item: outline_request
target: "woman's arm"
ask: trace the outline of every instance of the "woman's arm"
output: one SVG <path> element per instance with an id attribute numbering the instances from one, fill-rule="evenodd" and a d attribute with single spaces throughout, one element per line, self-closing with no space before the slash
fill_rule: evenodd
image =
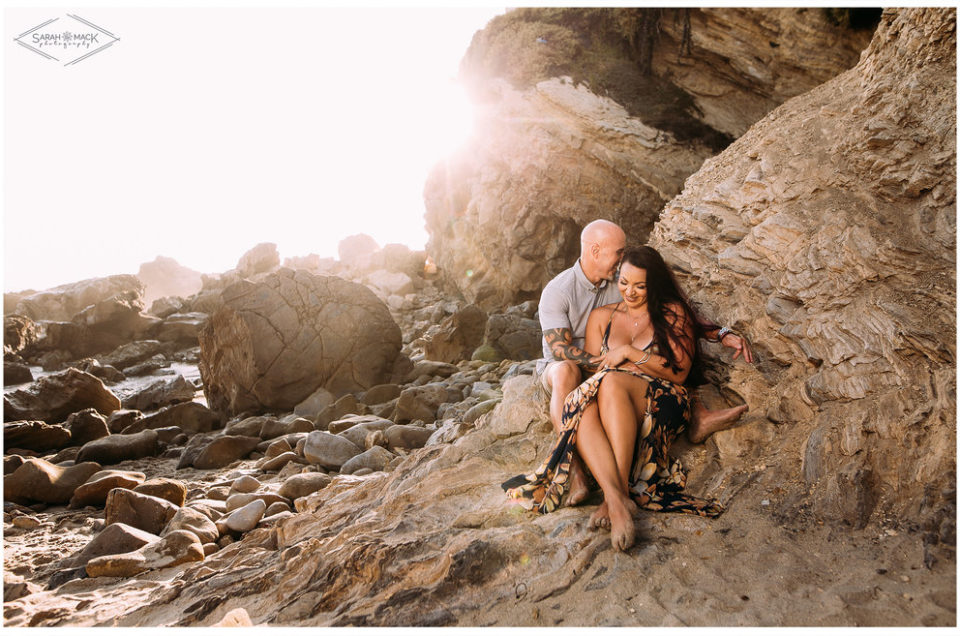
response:
<path id="1" fill-rule="evenodd" d="M 654 354 L 649 354 L 630 345 L 623 345 L 608 352 L 601 361 L 601 366 L 616 367 L 628 362 L 633 362 L 640 371 L 654 377 L 661 378 L 677 384 L 683 383 L 689 373 L 692 362 L 692 346 L 694 334 L 692 324 L 679 305 L 668 305 L 668 320 L 673 332 L 668 334 L 668 340 L 675 359 L 675 364 L 671 366 L 665 356 Z"/>

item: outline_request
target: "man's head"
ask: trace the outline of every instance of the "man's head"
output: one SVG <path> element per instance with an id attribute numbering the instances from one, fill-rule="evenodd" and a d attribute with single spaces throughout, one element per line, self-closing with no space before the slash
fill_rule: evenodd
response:
<path id="1" fill-rule="evenodd" d="M 585 275 L 595 286 L 602 280 L 611 280 L 615 275 L 626 245 L 626 237 L 624 231 L 616 224 L 610 221 L 600 219 L 593 221 L 585 226 L 581 234 L 581 251 L 580 262 Z"/>

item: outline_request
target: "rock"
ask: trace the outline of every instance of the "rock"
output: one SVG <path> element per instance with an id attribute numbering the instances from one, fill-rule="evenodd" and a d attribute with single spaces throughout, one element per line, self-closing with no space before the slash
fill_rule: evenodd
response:
<path id="1" fill-rule="evenodd" d="M 359 399 L 365 404 L 370 405 L 382 404 L 399 397 L 401 390 L 400 386 L 396 384 L 382 384 L 373 387 L 362 393 Z"/>
<path id="2" fill-rule="evenodd" d="M 392 422 L 383 418 L 372 415 L 351 415 L 337 420 L 330 423 L 328 427 L 329 432 L 335 434 L 339 434 L 355 426 L 368 423 L 379 424 L 376 430 L 382 430 L 384 426 L 390 426 Z"/>
<path id="3" fill-rule="evenodd" d="M 385 306 L 366 288 L 335 277 L 316 276 L 303 270 L 294 271 L 283 269 L 256 282 L 240 281 L 223 290 L 224 305 L 212 315 L 200 333 L 201 357 L 199 366 L 208 403 L 214 410 L 230 414 L 246 411 L 261 412 L 268 409 L 290 411 L 322 386 L 335 395 L 362 390 L 389 380 L 400 349 L 401 334 Z"/>
<path id="4" fill-rule="evenodd" d="M 397 423 L 404 423 L 415 420 L 421 420 L 431 422 L 435 420 L 438 407 L 443 403 L 449 401 L 447 389 L 444 385 L 437 383 L 404 389 L 401 393 L 396 408 L 396 415 L 393 419 Z"/>
<path id="5" fill-rule="evenodd" d="M 519 313 L 513 313 L 509 312 L 500 314 L 491 314 L 487 320 L 483 340 L 484 344 L 494 349 L 501 359 L 520 360 L 536 359 L 542 357 L 542 334 L 539 322 Z M 498 361 L 495 356 L 488 361 Z"/>
<path id="6" fill-rule="evenodd" d="M 141 264 L 138 271 L 137 277 L 144 285 L 143 299 L 146 304 L 154 304 L 164 297 L 187 297 L 201 290 L 201 273 L 181 265 L 171 257 L 157 256 L 153 261 Z M 151 306 L 150 314 L 163 317 Z"/>
<path id="7" fill-rule="evenodd" d="M 342 465 L 352 457 L 361 453 L 362 449 L 357 445 L 342 437 L 323 431 L 315 431 L 308 434 L 304 448 L 303 453 L 308 461 L 328 469 L 339 470 Z"/>
<path id="8" fill-rule="evenodd" d="M 79 455 L 80 447 L 74 446 L 70 446 L 59 451 L 52 457 L 48 458 L 49 462 L 54 464 L 63 465 L 69 462 L 71 466 L 76 463 L 77 456 Z"/>
<path id="9" fill-rule="evenodd" d="M 4 336 L 3 343 L 5 360 L 7 355 L 25 353 L 41 339 L 41 328 L 36 322 L 25 316 L 13 314 L 4 315 Z M 5 379 L 5 384 L 13 384 L 14 382 Z"/>
<path id="10" fill-rule="evenodd" d="M 22 465 L 25 459 L 24 457 L 17 455 L 5 454 L 3 459 L 4 461 L 4 475 L 10 474 Z"/>
<path id="11" fill-rule="evenodd" d="M 81 446 L 90 441 L 104 437 L 110 434 L 105 418 L 92 408 L 73 413 L 66 419 L 64 426 L 71 432 L 71 444 Z"/>
<path id="12" fill-rule="evenodd" d="M 291 461 L 296 461 L 299 457 L 294 451 L 288 451 L 276 456 L 266 458 L 258 465 L 260 469 L 266 472 L 276 471 L 282 468 Z"/>
<path id="13" fill-rule="evenodd" d="M 96 462 L 84 462 L 68 467 L 61 467 L 41 459 L 28 458 L 15 470 L 3 478 L 4 500 L 25 504 L 36 502 L 51 504 L 65 504 L 69 502 L 76 489 L 102 468 Z"/>
<path id="14" fill-rule="evenodd" d="M 139 433 L 131 434 L 112 435 L 89 442 L 82 447 L 76 461 L 94 461 L 105 465 L 116 464 L 126 460 L 155 456 L 158 451 L 158 434 L 152 430 L 144 430 Z"/>
<path id="15" fill-rule="evenodd" d="M 245 493 L 251 493 L 257 491 L 261 485 L 259 481 L 254 477 L 250 475 L 245 475 L 238 478 L 232 483 L 231 488 L 232 492 Z"/>
<path id="16" fill-rule="evenodd" d="M 187 402 L 192 400 L 197 390 L 193 384 L 178 373 L 174 378 L 157 380 L 142 390 L 128 397 L 123 400 L 123 407 L 127 409 L 149 410 L 181 402 Z"/>
<path id="17" fill-rule="evenodd" d="M 71 367 L 65 371 L 49 375 L 41 378 L 27 387 L 4 394 L 4 421 L 23 420 L 40 420 L 50 423 L 61 422 L 72 413 L 88 408 L 93 408 L 105 416 L 120 408 L 120 400 L 106 388 L 100 379 Z"/>
<path id="18" fill-rule="evenodd" d="M 81 508 L 87 506 L 99 507 L 104 505 L 108 494 L 113 488 L 121 488 L 132 489 L 145 480 L 145 473 L 132 471 L 106 470 L 93 474 L 90 479 L 76 489 L 69 503 L 69 508 Z"/>
<path id="19" fill-rule="evenodd" d="M 477 306 L 471 304 L 444 319 L 441 323 L 430 328 L 417 342 L 429 360 L 453 363 L 469 359 L 472 353 L 482 343 L 487 319 L 487 314 Z"/>
<path id="20" fill-rule="evenodd" d="M 69 445 L 71 441 L 71 432 L 63 426 L 47 424 L 41 421 L 17 421 L 4 423 L 4 445 L 5 449 L 18 448 L 40 452 L 59 449 Z"/>
<path id="21" fill-rule="evenodd" d="M 429 360 L 421 360 L 416 363 L 410 374 L 410 378 L 416 378 L 424 375 L 429 376 L 436 376 L 444 379 L 460 371 L 458 367 L 452 364 Z"/>
<path id="22" fill-rule="evenodd" d="M 186 402 L 167 407 L 155 414 L 146 417 L 138 423 L 145 429 L 165 428 L 171 426 L 176 426 L 191 433 L 202 433 L 209 432 L 220 426 L 221 422 L 220 416 L 199 402 Z"/>
<path id="23" fill-rule="evenodd" d="M 161 319 L 184 310 L 185 304 L 183 298 L 175 296 L 169 296 L 156 299 L 150 305 L 148 313 Z"/>
<path id="24" fill-rule="evenodd" d="M 253 416 L 226 425 L 223 432 L 224 435 L 238 435 L 260 437 L 261 431 L 265 423 L 275 419 L 270 416 Z"/>
<path id="25" fill-rule="evenodd" d="M 107 428 L 111 434 L 119 433 L 132 424 L 143 418 L 143 413 L 137 410 L 123 409 L 119 409 L 110 414 L 106 420 Z"/>
<path id="26" fill-rule="evenodd" d="M 61 561 L 59 565 L 63 568 L 72 568 L 86 565 L 91 559 L 107 555 L 127 553 L 159 540 L 159 536 L 123 523 L 114 523 L 105 526 L 85 547 L 76 554 Z"/>
<path id="27" fill-rule="evenodd" d="M 256 275 L 269 273 L 277 269 L 280 265 L 280 257 L 275 243 L 260 243 L 245 253 L 238 262 L 236 269 L 239 275 L 246 278 L 250 278 Z"/>
<path id="28" fill-rule="evenodd" d="M 134 492 L 163 499 L 181 507 L 185 504 L 187 492 L 186 484 L 182 481 L 169 478 L 160 477 L 147 480 L 133 488 Z"/>
<path id="29" fill-rule="evenodd" d="M 465 423 L 473 423 L 481 416 L 493 410 L 497 404 L 501 402 L 500 398 L 486 400 L 475 405 L 465 412 L 462 418 Z"/>
<path id="30" fill-rule="evenodd" d="M 265 458 L 268 459 L 277 457 L 285 453 L 294 450 L 286 438 L 281 438 L 270 443 L 268 447 L 265 451 Z"/>
<path id="31" fill-rule="evenodd" d="M 384 433 L 390 450 L 393 450 L 397 448 L 412 449 L 423 447 L 434 431 L 417 426 L 405 425 L 395 425 L 386 429 Z"/>
<path id="32" fill-rule="evenodd" d="M 296 415 L 313 420 L 326 408 L 336 401 L 336 397 L 322 386 L 301 402 L 294 407 L 293 411 Z"/>
<path id="33" fill-rule="evenodd" d="M 16 575 L 8 571 L 4 571 L 4 577 L 3 598 L 5 603 L 33 594 L 41 590 L 39 586 L 31 582 L 26 581 L 22 576 Z"/>
<path id="34" fill-rule="evenodd" d="M 371 433 L 378 432 L 383 432 L 394 425 L 393 421 L 387 419 L 370 416 L 366 416 L 364 420 L 338 434 L 338 436 L 343 437 L 362 449 L 367 448 L 367 440 Z"/>
<path id="35" fill-rule="evenodd" d="M 401 272 L 391 272 L 384 270 L 377 270 L 366 275 L 364 279 L 367 285 L 378 291 L 384 296 L 396 295 L 399 296 L 404 296 L 415 292 L 415 288 L 414 283 L 410 276 Z"/>
<path id="36" fill-rule="evenodd" d="M 125 375 L 131 377 L 138 377 L 151 375 L 160 370 L 168 366 L 169 362 L 163 354 L 158 354 L 148 359 L 124 369 Z"/>
<path id="37" fill-rule="evenodd" d="M 158 329 L 157 338 L 162 342 L 171 342 L 188 345 L 197 343 L 199 331 L 208 318 L 207 314 L 199 312 L 173 314 L 165 318 Z"/>
<path id="38" fill-rule="evenodd" d="M 159 541 L 147 545 L 134 552 L 98 557 L 89 561 L 86 566 L 86 572 L 91 577 L 105 576 L 116 577 L 128 577 L 145 571 L 170 567 L 194 561 L 202 561 L 204 557 L 203 547 L 196 535 L 186 530 L 177 530 L 165 536 Z"/>
<path id="39" fill-rule="evenodd" d="M 138 296 L 142 294 L 143 288 L 141 283 L 136 277 L 129 275 L 118 275 L 104 278 L 89 279 L 60 286 L 26 296 L 20 300 L 14 313 L 36 320 L 68 321 L 85 308 L 125 292 L 133 292 Z"/>
<path id="40" fill-rule="evenodd" d="M 372 471 L 378 471 L 383 470 L 387 463 L 395 457 L 389 450 L 379 446 L 374 446 L 369 449 L 345 462 L 339 471 L 344 474 L 352 474 L 361 469 L 369 469 Z"/>
<path id="41" fill-rule="evenodd" d="M 222 468 L 237 460 L 245 457 L 251 453 L 261 441 L 258 437 L 225 435 L 216 438 L 203 448 L 192 463 L 195 468 L 205 469 Z"/>
<path id="42" fill-rule="evenodd" d="M 235 608 L 226 613 L 222 619 L 213 625 L 215 627 L 252 627 L 253 624 L 246 610 L 242 608 Z"/>
<path id="43" fill-rule="evenodd" d="M 123 523 L 148 532 L 159 535 L 180 508 L 167 500 L 121 488 L 115 488 L 107 494 L 104 514 L 106 526 L 115 523 Z"/>
<path id="44" fill-rule="evenodd" d="M 74 363 L 74 367 L 110 383 L 116 383 L 125 380 L 126 376 L 116 368 L 110 365 L 104 365 L 94 358 L 86 358 Z"/>
<path id="45" fill-rule="evenodd" d="M 262 517 L 267 505 L 262 499 L 255 499 L 246 505 L 231 512 L 218 520 L 215 524 L 222 534 L 226 532 L 244 533 L 255 528 Z"/>
<path id="46" fill-rule="evenodd" d="M 164 346 L 159 340 L 140 340 L 138 341 L 126 343 L 119 346 L 108 354 L 99 358 L 100 362 L 106 365 L 110 365 L 122 370 L 162 353 Z"/>
<path id="47" fill-rule="evenodd" d="M 33 382 L 34 378 L 29 366 L 25 364 L 15 363 L 4 361 L 3 370 L 3 374 L 4 386 L 8 386 Z"/>
<path id="48" fill-rule="evenodd" d="M 682 285 L 707 316 L 734 327 L 750 338 L 762 361 L 755 367 L 726 363 L 720 383 L 778 425 L 773 445 L 747 445 L 737 464 L 748 465 L 762 457 L 801 452 L 803 462 L 782 469 L 778 482 L 795 485 L 783 496 L 784 508 L 863 528 L 875 512 L 936 524 L 940 515 L 952 516 L 952 496 L 940 499 L 955 466 L 955 272 L 956 114 L 952 92 L 956 76 L 954 12 L 934 9 L 887 11 L 857 67 L 776 109 L 687 180 L 684 192 L 667 205 L 650 240 L 677 272 Z"/>
<path id="49" fill-rule="evenodd" d="M 295 433 L 307 432 L 308 433 L 315 429 L 313 422 L 303 418 L 296 418 L 289 421 L 271 419 L 264 423 L 259 435 L 261 439 L 266 440 Z"/>
<path id="50" fill-rule="evenodd" d="M 72 317 L 71 322 L 80 329 L 75 332 L 63 332 L 69 339 L 58 338 L 54 348 L 70 350 L 77 357 L 91 355 L 111 351 L 122 344 L 152 336 L 161 321 L 156 318 L 142 313 L 143 304 L 138 293 L 131 291 L 127 291 L 87 307 Z M 48 327 L 48 340 L 53 335 Z"/>
<path id="51" fill-rule="evenodd" d="M 351 394 L 348 394 L 343 396 L 334 403 L 323 410 L 316 418 L 316 425 L 321 429 L 326 429 L 331 422 L 341 419 L 348 415 L 364 415 L 368 410 L 365 405 L 358 402 L 355 396 Z"/>
<path id="52" fill-rule="evenodd" d="M 282 502 L 287 503 L 285 498 L 277 494 L 269 492 L 261 492 L 259 493 L 231 493 L 228 497 L 225 503 L 226 509 L 228 513 L 243 507 L 255 500 L 263 500 L 267 506 L 277 502 Z"/>
<path id="53" fill-rule="evenodd" d="M 161 536 L 165 536 L 173 532 L 181 530 L 186 530 L 195 534 L 203 544 L 215 542 L 218 539 L 220 534 L 215 524 L 205 515 L 199 511 L 189 507 L 181 507 L 171 519 L 161 534 Z"/>
<path id="54" fill-rule="evenodd" d="M 39 519 L 28 515 L 24 515 L 13 518 L 12 525 L 17 528 L 26 529 L 32 529 L 37 527 L 42 524 Z"/>
<path id="55" fill-rule="evenodd" d="M 374 239 L 365 234 L 355 234 L 347 237 L 341 240 L 338 245 L 338 256 L 341 263 L 348 267 L 356 269 L 365 269 L 370 265 L 371 257 L 379 250 L 379 246 Z"/>
<path id="56" fill-rule="evenodd" d="M 308 472 L 291 476 L 284 481 L 279 490 L 279 494 L 287 499 L 294 500 L 298 498 L 318 491 L 328 486 L 332 480 L 330 476 L 324 473 L 314 472 Z"/>

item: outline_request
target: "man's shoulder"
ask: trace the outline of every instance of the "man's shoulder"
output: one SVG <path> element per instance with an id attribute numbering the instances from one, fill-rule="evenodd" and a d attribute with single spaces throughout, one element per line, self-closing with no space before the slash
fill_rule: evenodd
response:
<path id="1" fill-rule="evenodd" d="M 543 290 L 543 294 L 549 292 L 554 293 L 568 290 L 575 279 L 575 268 L 572 266 L 558 274 L 547 283 Z"/>

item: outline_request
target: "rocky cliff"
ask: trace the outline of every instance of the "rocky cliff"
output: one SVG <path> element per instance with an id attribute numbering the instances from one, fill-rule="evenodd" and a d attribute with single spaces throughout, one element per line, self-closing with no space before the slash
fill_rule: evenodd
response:
<path id="1" fill-rule="evenodd" d="M 762 359 L 757 370 L 734 366 L 721 383 L 765 415 L 767 421 L 751 433 L 742 432 L 755 446 L 746 456 L 780 455 L 785 478 L 801 480 L 805 486 L 789 496 L 791 505 L 862 527 L 874 515 L 893 515 L 929 525 L 930 541 L 953 540 L 955 465 L 956 216 L 955 15 L 951 10 L 888 12 L 860 63 L 853 69 L 778 108 L 688 180 L 682 194 L 668 204 L 650 239 L 684 274 L 685 285 L 710 315 L 743 329 L 754 341 Z"/>
<path id="2" fill-rule="evenodd" d="M 601 216 L 622 224 L 632 242 L 644 242 L 665 203 L 681 192 L 683 182 L 711 156 L 776 106 L 851 67 L 869 40 L 872 23 L 861 29 L 834 25 L 821 10 L 787 9 L 647 10 L 519 9 L 494 20 L 476 36 L 463 61 L 462 74 L 479 106 L 474 137 L 462 150 L 434 169 L 424 190 L 430 239 L 428 248 L 451 287 L 486 310 L 537 297 L 544 284 L 573 261 L 579 249 L 578 230 L 588 221 Z M 642 42 L 648 42 L 650 74 L 643 74 Z M 644 34 L 654 17 L 660 38 Z"/>

